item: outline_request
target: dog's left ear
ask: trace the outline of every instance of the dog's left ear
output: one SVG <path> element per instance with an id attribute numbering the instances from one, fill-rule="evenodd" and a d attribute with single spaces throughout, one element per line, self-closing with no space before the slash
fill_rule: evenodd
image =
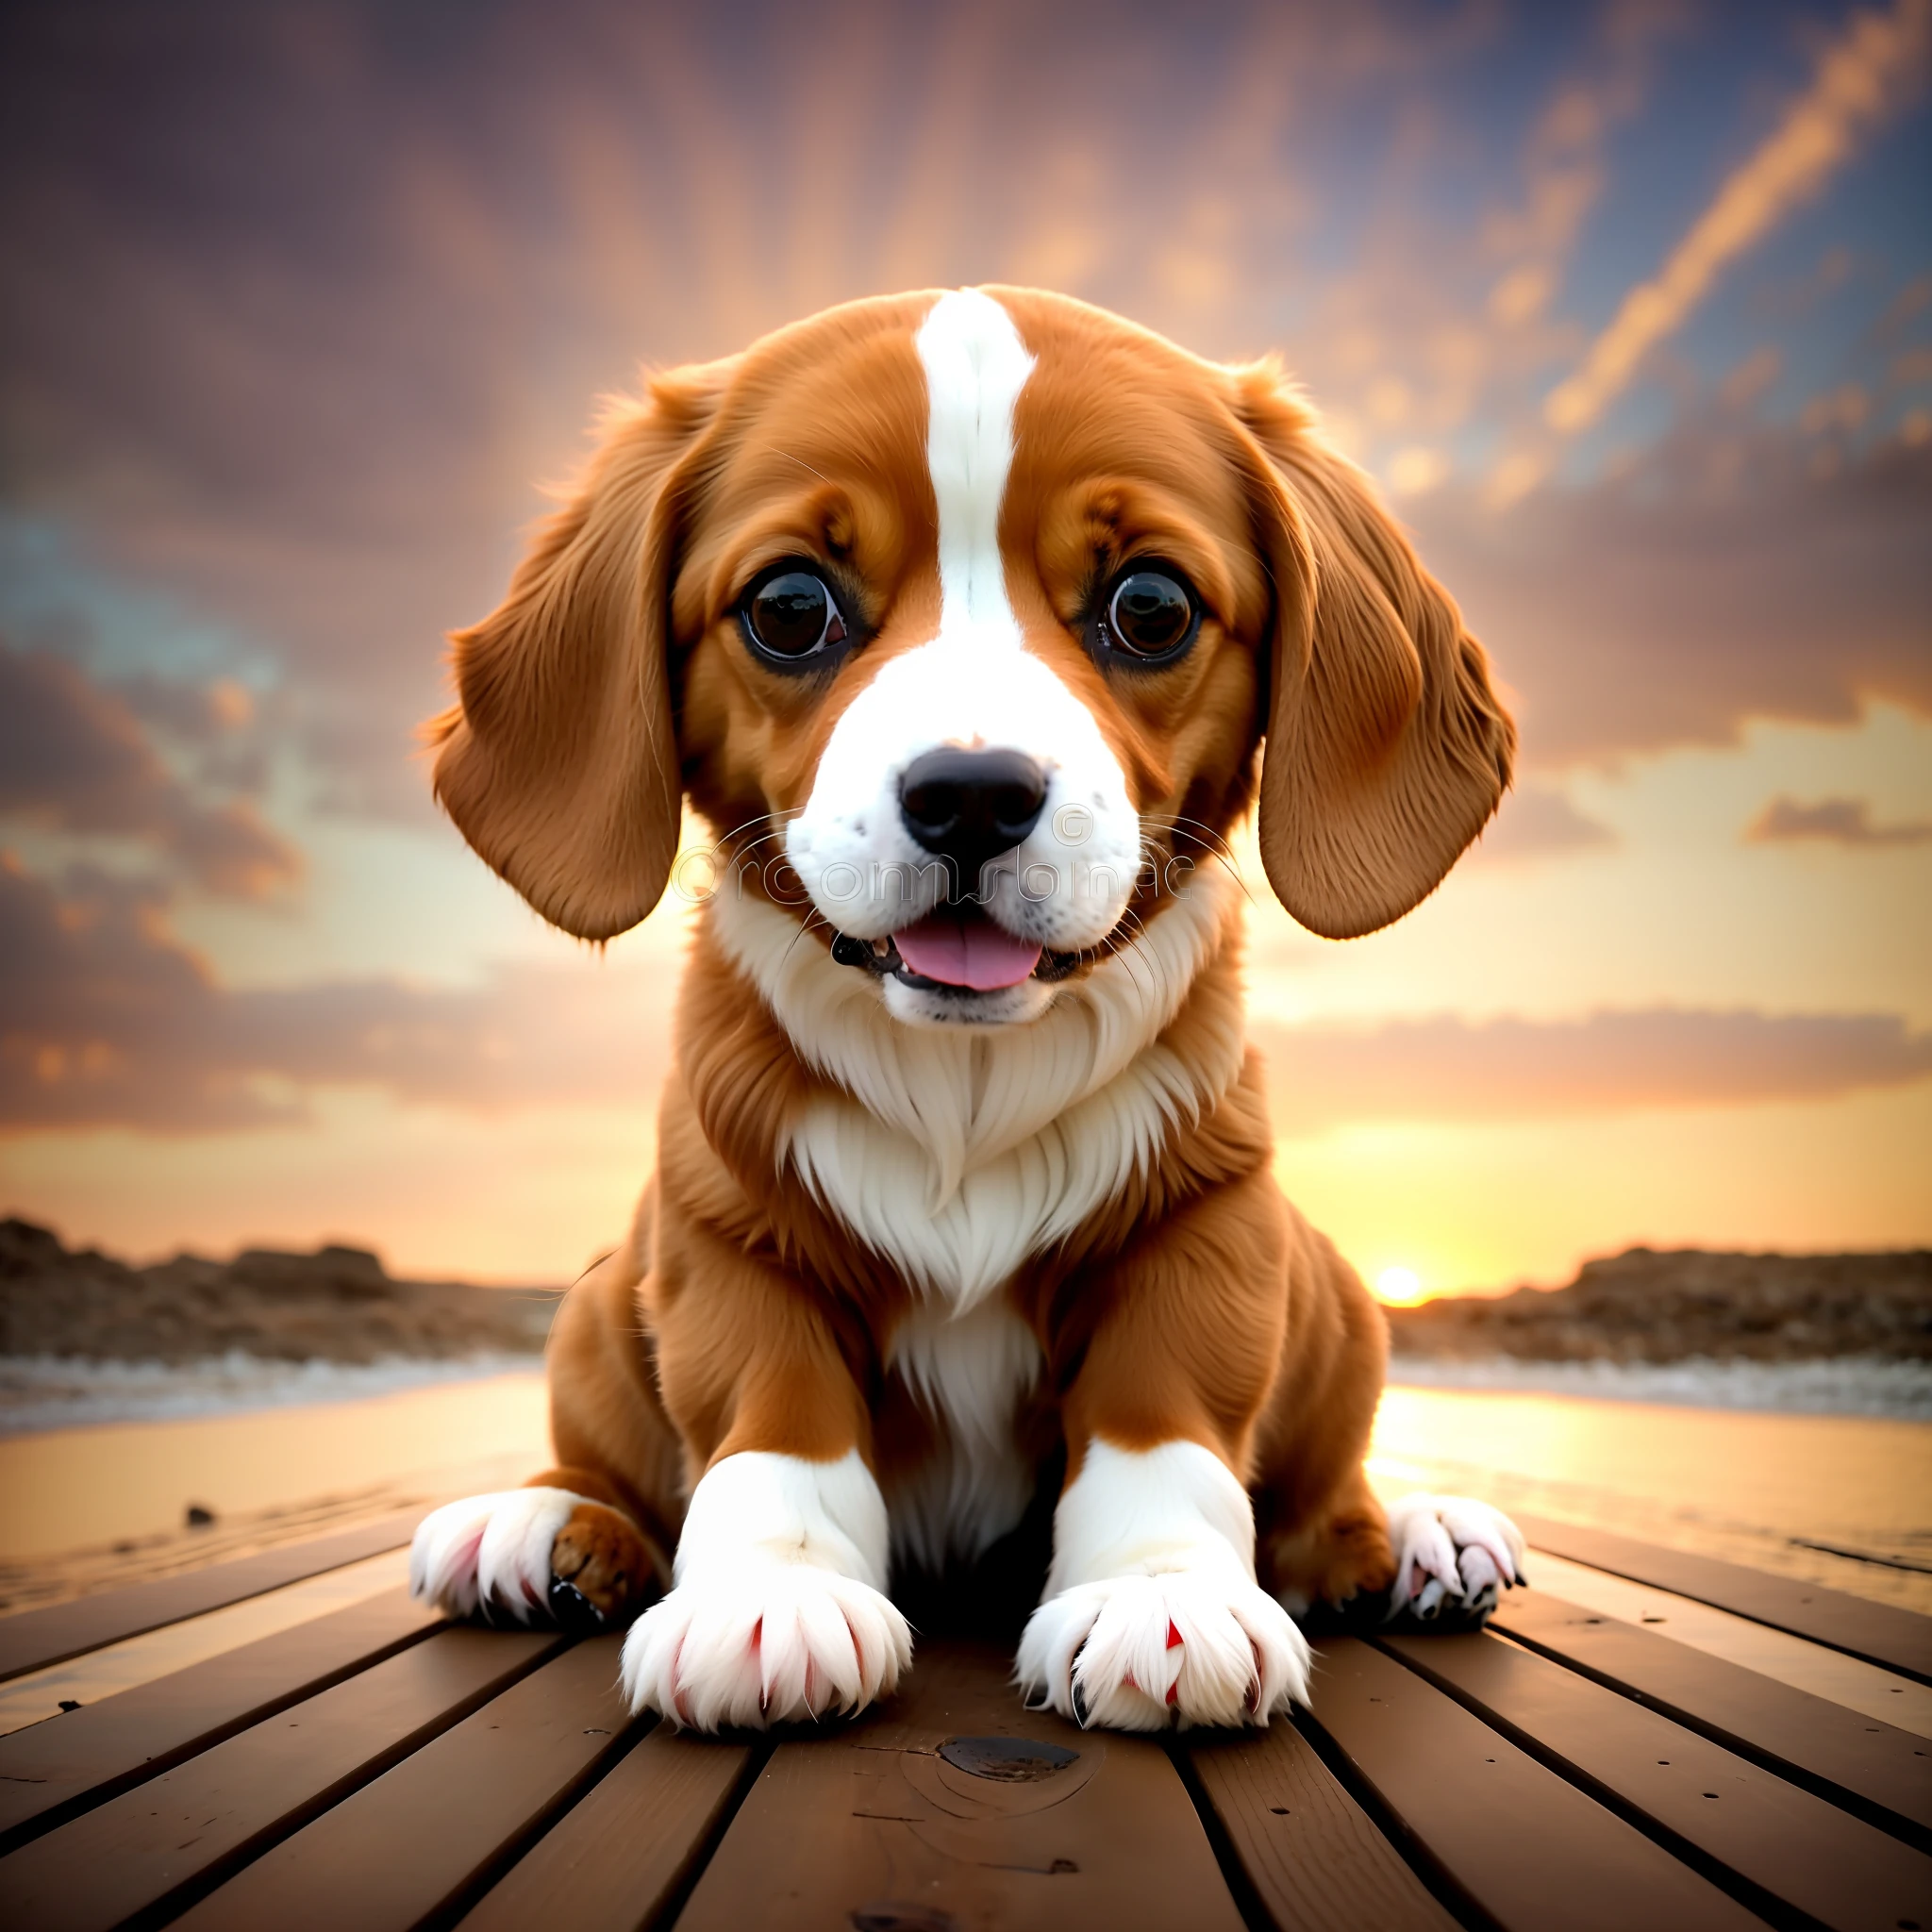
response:
<path id="1" fill-rule="evenodd" d="M 661 897 L 676 850 L 683 792 L 669 667 L 670 591 L 686 514 L 690 461 L 716 415 L 735 364 L 728 362 L 682 369 L 654 378 L 644 400 L 614 406 L 589 471 L 567 505 L 542 525 L 497 610 L 451 639 L 458 705 L 430 723 L 437 796 L 475 850 L 547 920 L 580 938 L 603 941 L 641 922 Z"/>
<path id="2" fill-rule="evenodd" d="M 1490 818 L 1510 778 L 1516 732 L 1491 687 L 1485 652 L 1464 630 L 1456 605 L 1425 571 L 1359 471 L 1321 441 L 1311 414 L 1271 363 L 1234 372 L 1239 416 L 1251 435 L 1257 536 L 1274 580 L 1275 608 L 1258 824 L 1259 846 L 1273 890 L 1298 923 L 1328 938 L 1358 937 L 1393 922 L 1428 895 Z"/>

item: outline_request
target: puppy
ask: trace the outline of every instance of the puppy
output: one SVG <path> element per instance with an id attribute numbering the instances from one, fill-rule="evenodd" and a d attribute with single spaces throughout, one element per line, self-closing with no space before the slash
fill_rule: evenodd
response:
<path id="1" fill-rule="evenodd" d="M 1082 1722 L 1123 1727 L 1261 1723 L 1305 1693 L 1309 1653 L 1294 1617 L 1320 1607 L 1480 1614 L 1519 1570 L 1522 1538 L 1494 1509 L 1458 1498 L 1411 1498 L 1386 1515 L 1361 1468 L 1385 1367 L 1385 1324 L 1354 1272 L 1277 1191 L 1260 1061 L 1243 1041 L 1241 901 L 1224 840 L 1253 806 L 1269 885 L 1304 926 L 1341 939 L 1383 927 L 1427 895 L 1491 815 L 1509 776 L 1514 732 L 1457 611 L 1274 363 L 1227 369 L 1070 298 L 997 287 L 853 303 L 778 332 L 735 358 L 666 374 L 612 412 L 575 499 L 543 527 L 500 609 L 454 640 L 458 704 L 435 722 L 437 794 L 475 851 L 553 924 L 599 941 L 643 920 L 670 881 L 687 798 L 716 846 L 680 888 L 706 900 L 684 976 L 654 1178 L 627 1242 L 577 1284 L 558 1312 L 548 1357 L 556 1467 L 521 1491 L 452 1504 L 426 1519 L 413 1551 L 417 1592 L 453 1612 L 632 1618 L 622 1666 L 632 1704 L 703 1729 L 854 1711 L 894 1688 L 912 1652 L 889 1580 L 981 1558 L 1060 1471 L 1050 1569 L 1017 1657 L 1024 1692 Z"/>

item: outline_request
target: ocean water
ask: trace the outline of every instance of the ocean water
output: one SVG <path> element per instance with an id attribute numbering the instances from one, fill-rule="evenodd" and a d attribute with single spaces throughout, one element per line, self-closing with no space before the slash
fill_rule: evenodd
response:
<path id="1" fill-rule="evenodd" d="M 1884 1416 L 1777 1412 L 1526 1391 L 1453 1390 L 1391 1384 L 1378 1412 L 1368 1468 L 1378 1484 L 1480 1495 L 1507 1509 L 1587 1523 L 1932 1612 L 1932 1423 Z"/>
<path id="2" fill-rule="evenodd" d="M 1391 1363 L 1390 1381 L 1403 1385 L 1493 1391 L 1532 1391 L 1693 1407 L 1831 1415 L 1864 1415 L 1932 1422 L 1932 1362 L 1850 1357 L 1827 1359 L 1766 1362 L 1697 1358 L 1660 1364 L 1585 1360 L 1546 1362 L 1500 1357 L 1469 1360 L 1399 1357 Z"/>
<path id="3" fill-rule="evenodd" d="M 21 1607 L 192 1565 L 455 1493 L 509 1486 L 549 1461 L 547 1406 L 541 1370 L 487 1363 L 442 1367 L 433 1381 L 395 1387 L 401 1369 L 278 1373 L 266 1387 L 234 1363 L 190 1374 L 64 1384 L 100 1420 L 0 1435 L 0 1607 Z M 1393 1385 L 1385 1393 L 1371 1451 L 1370 1473 L 1385 1490 L 1422 1487 L 1484 1496 L 1506 1508 L 1582 1521 L 1932 1611 L 1932 1423 L 1890 1414 L 1810 1413 L 1588 1392 Z M 46 1382 L 19 1391 L 51 1420 L 64 1412 Z M 191 1505 L 208 1520 L 189 1526 Z"/>
<path id="4" fill-rule="evenodd" d="M 524 1368 L 375 1393 L 351 1382 L 346 1399 L 219 1409 L 213 1413 L 44 1429 L 0 1437 L 0 1610 L 24 1607 L 203 1564 L 439 1499 L 513 1486 L 549 1462 L 547 1391 L 541 1368 Z"/>
<path id="5" fill-rule="evenodd" d="M 269 1408 L 331 1404 L 541 1371 L 541 1357 L 530 1355 L 492 1354 L 445 1360 L 396 1357 L 365 1364 L 270 1360 L 235 1352 L 181 1365 L 154 1362 L 92 1361 L 53 1357 L 0 1357 L 0 1437 L 102 1424 L 211 1417 Z"/>

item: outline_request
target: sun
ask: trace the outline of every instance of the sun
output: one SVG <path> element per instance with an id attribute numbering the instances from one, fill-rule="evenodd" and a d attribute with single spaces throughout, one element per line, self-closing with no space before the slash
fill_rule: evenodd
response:
<path id="1" fill-rule="evenodd" d="M 1382 1271 L 1376 1277 L 1375 1288 L 1378 1296 L 1384 1303 L 1403 1305 L 1414 1302 L 1422 1292 L 1422 1284 L 1418 1273 L 1407 1267 L 1391 1266 Z"/>

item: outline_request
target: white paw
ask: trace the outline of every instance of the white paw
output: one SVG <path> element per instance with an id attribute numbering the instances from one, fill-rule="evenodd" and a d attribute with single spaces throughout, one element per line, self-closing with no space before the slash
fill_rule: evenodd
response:
<path id="1" fill-rule="evenodd" d="M 467 1498 L 440 1507 L 425 1519 L 415 1534 L 410 1559 L 410 1593 L 454 1616 L 469 1616 L 482 1604 L 523 1624 L 534 1614 L 548 1616 L 552 1549 L 556 1537 L 584 1498 L 563 1489 L 534 1487 Z"/>
<path id="2" fill-rule="evenodd" d="M 685 1579 L 631 1628 L 622 1653 L 622 1681 L 632 1710 L 656 1709 L 676 1723 L 708 1730 L 856 1712 L 893 1690 L 911 1658 L 911 1633 L 902 1614 L 872 1586 L 816 1565 L 753 1557 L 730 1566 L 708 1566 Z"/>
<path id="3" fill-rule="evenodd" d="M 1020 1682 L 1029 1697 L 1081 1724 L 1139 1730 L 1192 1725 L 1262 1724 L 1292 1700 L 1306 1701 L 1309 1657 L 1307 1641 L 1279 1603 L 1246 1577 L 1211 1572 L 1178 1571 L 1124 1576 L 1073 1586 L 1037 1607 L 1024 1633 L 1017 1661 Z"/>
<path id="4" fill-rule="evenodd" d="M 1406 1611 L 1424 1619 L 1435 1618 L 1445 1606 L 1461 1614 L 1476 1614 L 1493 1607 L 1501 1589 L 1524 1580 L 1525 1540 L 1511 1520 L 1489 1504 L 1464 1497 L 1411 1493 L 1397 1500 L 1389 1508 L 1389 1526 L 1399 1568 L 1391 1594 L 1391 1617 Z"/>

